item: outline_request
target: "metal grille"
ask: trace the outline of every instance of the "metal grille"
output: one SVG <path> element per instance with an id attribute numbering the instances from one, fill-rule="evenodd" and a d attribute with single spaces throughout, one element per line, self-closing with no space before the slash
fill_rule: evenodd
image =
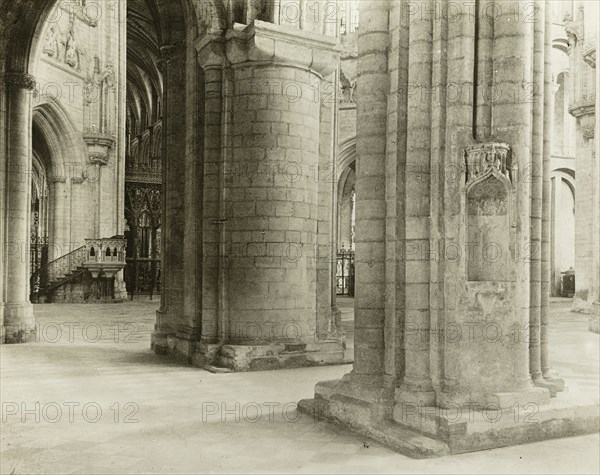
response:
<path id="1" fill-rule="evenodd" d="M 337 252 L 336 279 L 336 285 L 337 295 L 341 295 L 354 296 L 354 260 L 355 258 L 354 251 L 343 249 Z"/>

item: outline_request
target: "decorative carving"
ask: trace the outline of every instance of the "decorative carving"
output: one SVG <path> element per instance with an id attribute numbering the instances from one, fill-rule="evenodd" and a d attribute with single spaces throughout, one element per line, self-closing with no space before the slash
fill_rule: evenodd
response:
<path id="1" fill-rule="evenodd" d="M 108 163 L 108 154 L 104 152 L 90 152 L 89 155 L 89 159 L 92 164 L 105 165 Z"/>
<path id="2" fill-rule="evenodd" d="M 111 279 L 126 266 L 126 252 L 127 242 L 122 236 L 116 236 L 111 238 L 95 239 L 86 239 L 85 249 L 86 249 L 87 258 L 84 265 L 94 278 L 98 278 L 101 274 Z"/>
<path id="3" fill-rule="evenodd" d="M 570 14 L 566 13 L 563 20 L 564 24 L 564 28 L 566 32 L 569 44 L 570 49 L 574 47 L 577 43 L 577 40 L 580 34 L 579 30 L 580 28 L 580 23 L 574 20 Z"/>
<path id="4" fill-rule="evenodd" d="M 582 127 L 583 138 L 587 140 L 591 140 L 594 138 L 595 132 L 595 126 L 594 124 L 590 124 Z"/>
<path id="5" fill-rule="evenodd" d="M 99 57 L 95 57 L 93 69 L 90 75 L 89 73 L 84 88 L 84 106 L 86 109 L 85 119 L 86 118 L 85 130 L 88 131 L 109 134 L 113 133 L 112 117 L 116 108 L 116 84 L 114 67 L 112 63 L 107 62 L 104 71 L 101 70 Z"/>
<path id="6" fill-rule="evenodd" d="M 506 191 L 503 184 L 496 178 L 491 177 L 476 185 L 469 194 L 468 203 L 468 214 L 471 216 L 490 216 L 507 215 Z"/>
<path id="7" fill-rule="evenodd" d="M 69 24 L 67 32 L 61 32 L 58 27 L 52 26 L 47 32 L 45 37 L 43 51 L 44 55 L 55 60 L 66 64 L 77 71 L 81 71 L 83 62 L 82 60 L 85 55 L 84 49 L 79 47 L 76 38 L 75 19 L 75 15 L 72 11 L 69 18 Z"/>
<path id="8" fill-rule="evenodd" d="M 147 129 L 143 134 L 136 137 L 130 142 L 129 153 L 126 160 L 126 181 L 140 183 L 149 183 L 158 184 L 162 183 L 162 166 L 161 162 L 162 146 L 162 122 L 159 121 Z"/>
<path id="9" fill-rule="evenodd" d="M 65 176 L 54 176 L 50 178 L 50 180 L 53 184 L 58 183 L 66 183 L 66 179 L 67 180 Z"/>
<path id="10" fill-rule="evenodd" d="M 97 18 L 92 18 L 85 7 L 85 2 L 77 1 L 61 1 L 63 2 L 58 2 L 61 9 L 69 13 L 72 18 L 76 18 L 83 22 L 87 25 L 91 27 L 97 27 Z M 92 6 L 90 13 L 92 13 L 99 18 L 97 8 Z"/>
<path id="11" fill-rule="evenodd" d="M 502 176 L 510 182 L 514 181 L 514 175 L 516 172 L 516 167 L 512 162 L 512 158 L 509 145 L 502 143 L 495 143 L 478 144 L 465 150 L 466 181 L 467 185 L 488 175 Z"/>
<path id="12" fill-rule="evenodd" d="M 43 51 L 47 56 L 58 59 L 59 55 L 59 42 L 57 33 L 53 25 L 48 31 L 46 35 Z"/>
<path id="13" fill-rule="evenodd" d="M 588 64 L 593 68 L 596 68 L 596 45 L 594 44 L 589 44 L 584 47 L 582 53 L 584 61 Z"/>
<path id="14" fill-rule="evenodd" d="M 513 161 L 510 148 L 507 144 L 491 142 L 477 145 L 467 148 L 464 153 L 466 173 L 466 221 L 468 242 L 472 248 L 467 259 L 467 275 L 469 281 L 488 281 L 505 280 L 508 271 L 506 258 L 510 241 L 509 220 L 512 184 L 517 180 L 517 166 Z"/>
<path id="15" fill-rule="evenodd" d="M 9 86 L 11 86 L 28 90 L 35 90 L 36 86 L 36 81 L 35 77 L 29 74 L 23 73 L 7 73 L 4 77 L 5 83 Z"/>
<path id="16" fill-rule="evenodd" d="M 340 101 L 341 103 L 354 104 L 356 103 L 356 88 L 357 82 L 355 80 L 351 82 L 340 68 L 340 80 L 341 94 Z"/>

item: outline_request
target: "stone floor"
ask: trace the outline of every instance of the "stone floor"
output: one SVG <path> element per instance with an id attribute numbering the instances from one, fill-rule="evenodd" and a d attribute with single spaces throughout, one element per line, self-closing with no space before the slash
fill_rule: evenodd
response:
<path id="1" fill-rule="evenodd" d="M 158 302 L 138 301 L 115 305 L 38 305 L 34 308 L 39 322 L 40 343 L 0 346 L 0 363 L 2 414 L 0 453 L 1 474 L 68 473 L 456 473 L 596 473 L 600 472 L 599 434 L 530 444 L 430 460 L 413 460 L 393 452 L 363 438 L 344 432 L 342 428 L 296 413 L 295 402 L 312 396 L 315 382 L 338 378 L 350 370 L 350 365 L 253 373 L 215 374 L 174 363 L 149 351 L 149 338 Z M 569 313 L 569 302 L 564 300 L 552 302 L 551 342 L 553 365 L 567 381 L 568 390 L 597 400 L 599 392 L 599 336 L 587 331 L 587 316 Z M 351 301 L 340 304 L 350 340 L 352 315 Z"/>

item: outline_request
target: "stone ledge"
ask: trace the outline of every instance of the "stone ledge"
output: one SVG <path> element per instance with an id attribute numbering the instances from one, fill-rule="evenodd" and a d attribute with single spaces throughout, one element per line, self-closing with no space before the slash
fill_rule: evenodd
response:
<path id="1" fill-rule="evenodd" d="M 524 406 L 517 411 L 475 410 L 465 413 L 433 407 L 414 407 L 410 414 L 412 420 L 404 419 L 404 423 L 398 408 L 384 402 L 370 402 L 338 393 L 341 386 L 339 381 L 320 382 L 316 387 L 314 399 L 299 401 L 298 409 L 315 417 L 338 423 L 375 440 L 398 452 L 416 458 L 425 458 L 476 451 L 596 432 L 600 429 L 600 407 L 598 401 L 586 401 L 576 398 L 561 397 L 541 406 Z"/>
<path id="2" fill-rule="evenodd" d="M 263 345 L 198 345 L 191 358 L 191 363 L 202 368 L 215 367 L 227 369 L 238 372 L 256 371 L 295 368 L 328 365 L 345 364 L 344 349 L 340 342 L 325 342 L 308 345 L 304 344 L 296 344 L 274 343 Z"/>
<path id="3" fill-rule="evenodd" d="M 155 331 L 152 335 L 151 348 L 156 354 L 169 356 L 175 359 L 215 373 L 259 371 L 268 370 L 347 364 L 348 358 L 345 358 L 345 347 L 341 341 L 330 341 L 310 343 L 285 343 L 279 342 L 261 345 L 228 345 L 208 343 L 188 339 L 172 334 L 166 334 Z"/>
<path id="4" fill-rule="evenodd" d="M 450 453 L 448 446 L 444 443 L 388 421 L 380 420 L 374 422 L 371 405 L 363 401 L 344 396 L 331 401 L 320 398 L 299 400 L 298 411 L 311 415 L 317 419 L 342 424 L 354 432 L 364 435 L 405 455 L 415 458 L 427 458 L 443 456 Z"/>

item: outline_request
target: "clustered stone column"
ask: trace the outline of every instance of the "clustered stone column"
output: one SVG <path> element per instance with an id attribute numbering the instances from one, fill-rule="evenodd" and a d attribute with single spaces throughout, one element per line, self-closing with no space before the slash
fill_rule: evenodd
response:
<path id="1" fill-rule="evenodd" d="M 596 313 L 593 321 L 599 318 L 600 306 L 593 303 L 600 301 L 599 253 L 600 241 L 598 230 L 598 208 L 591 203 L 597 203 L 600 195 L 600 185 L 598 181 L 598 158 L 595 154 L 596 95 L 597 86 L 596 81 L 597 73 L 595 69 L 596 40 L 586 33 L 586 8 L 592 13 L 597 12 L 593 5 L 587 6 L 582 3 L 575 15 L 575 20 L 565 22 L 569 44 L 570 73 L 574 79 L 570 81 L 572 89 L 570 95 L 569 113 L 576 118 L 576 177 L 575 210 L 575 293 L 572 310 L 587 313 Z"/>
<path id="2" fill-rule="evenodd" d="M 548 360 L 549 196 L 550 117 L 546 117 L 551 84 L 549 24 L 542 1 L 533 4 L 537 21 L 528 22 L 526 3 L 493 2 L 494 12 L 456 8 L 444 15 L 440 2 L 380 1 L 360 1 L 358 104 L 355 359 L 353 371 L 340 380 L 318 383 L 314 399 L 299 402 L 299 409 L 341 422 L 401 451 L 421 457 L 463 452 L 598 430 L 597 406 L 581 404 L 574 412 L 572 406 L 550 398 L 563 389 L 563 381 L 550 369 Z M 525 416 L 534 410 L 536 423 Z"/>
<path id="3" fill-rule="evenodd" d="M 4 306 L 4 336 L 6 343 L 15 343 L 31 341 L 35 338 L 35 324 L 32 306 L 29 299 L 29 214 L 32 170 L 31 153 L 31 96 L 35 86 L 35 79 L 28 74 L 16 73 L 7 73 L 4 77 L 7 94 L 7 123 L 6 208 L 6 238 L 3 251 L 6 272 Z"/>

